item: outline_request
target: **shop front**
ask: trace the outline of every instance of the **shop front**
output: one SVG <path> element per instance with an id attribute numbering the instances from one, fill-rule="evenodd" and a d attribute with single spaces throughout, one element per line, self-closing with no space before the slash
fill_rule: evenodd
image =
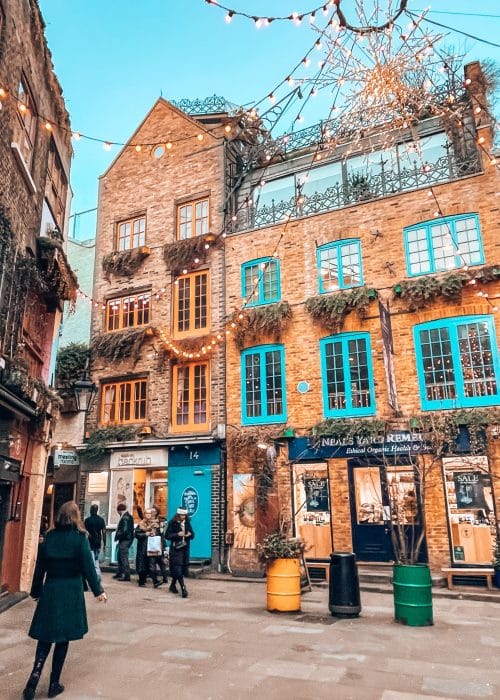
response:
<path id="1" fill-rule="evenodd" d="M 293 468 L 293 504 L 295 527 L 296 534 L 303 539 L 306 545 L 306 559 L 311 560 L 320 560 L 328 558 L 333 550 L 332 523 L 330 508 L 330 493 L 327 462 L 323 462 L 295 464 Z"/>

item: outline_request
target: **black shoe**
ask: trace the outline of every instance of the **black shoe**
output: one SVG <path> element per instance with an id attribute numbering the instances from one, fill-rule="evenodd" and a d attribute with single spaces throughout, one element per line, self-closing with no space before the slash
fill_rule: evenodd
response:
<path id="1" fill-rule="evenodd" d="M 184 587 L 181 588 L 182 592 L 182 598 L 186 598 L 188 597 L 188 593 L 186 588 Z"/>
<path id="2" fill-rule="evenodd" d="M 168 579 L 165 575 L 165 577 L 163 577 L 163 583 L 167 584 L 168 583 Z"/>
<path id="3" fill-rule="evenodd" d="M 33 700 L 35 696 L 36 688 L 34 688 L 26 686 L 24 690 L 23 691 L 23 700 Z"/>
<path id="4" fill-rule="evenodd" d="M 179 592 L 175 584 L 173 582 L 169 587 L 169 591 L 171 591 L 173 593 L 178 594 Z"/>
<path id="5" fill-rule="evenodd" d="M 119 579 L 121 576 L 122 575 L 117 573 L 113 575 L 112 578 L 115 579 Z"/>
<path id="6" fill-rule="evenodd" d="M 64 692 L 64 686 L 58 683 L 58 682 L 56 683 L 50 683 L 48 694 L 48 698 L 53 698 L 60 694 Z"/>
<path id="7" fill-rule="evenodd" d="M 163 581 L 159 581 L 157 580 L 153 582 L 153 587 L 156 588 L 157 588 L 163 585 Z"/>
<path id="8" fill-rule="evenodd" d="M 124 575 L 117 577 L 117 580 L 121 582 L 126 581 L 131 581 L 130 576 L 122 576 Z"/>
<path id="9" fill-rule="evenodd" d="M 139 582 L 138 585 L 140 587 L 146 587 L 146 583 Z"/>

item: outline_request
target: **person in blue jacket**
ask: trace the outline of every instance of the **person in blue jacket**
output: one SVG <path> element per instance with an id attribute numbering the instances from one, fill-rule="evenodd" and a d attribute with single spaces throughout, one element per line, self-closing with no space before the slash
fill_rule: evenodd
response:
<path id="1" fill-rule="evenodd" d="M 63 504 L 57 513 L 54 528 L 48 531 L 44 540 L 40 545 L 30 595 L 38 601 L 28 635 L 38 641 L 33 669 L 23 692 L 23 700 L 33 700 L 45 662 L 54 643 L 48 698 L 54 698 L 65 690 L 59 681 L 70 641 L 81 639 L 88 631 L 83 582 L 87 581 L 90 588 L 99 601 L 106 602 L 107 598 L 97 575 L 87 536 L 77 504 L 73 500 Z"/>

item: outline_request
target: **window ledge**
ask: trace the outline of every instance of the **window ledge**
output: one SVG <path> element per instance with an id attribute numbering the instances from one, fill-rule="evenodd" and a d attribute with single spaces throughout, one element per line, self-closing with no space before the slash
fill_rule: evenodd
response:
<path id="1" fill-rule="evenodd" d="M 15 158 L 19 166 L 31 193 L 34 194 L 37 192 L 37 188 L 22 154 L 19 146 L 16 142 L 12 142 L 11 145 Z"/>

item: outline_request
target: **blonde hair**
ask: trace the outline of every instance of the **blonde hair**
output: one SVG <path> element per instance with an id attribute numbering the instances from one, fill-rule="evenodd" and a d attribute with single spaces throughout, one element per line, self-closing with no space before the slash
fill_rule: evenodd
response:
<path id="1" fill-rule="evenodd" d="M 75 501 L 68 501 L 59 508 L 54 523 L 55 528 L 68 526 L 72 526 L 82 533 L 87 534 L 81 516 L 79 508 Z"/>

